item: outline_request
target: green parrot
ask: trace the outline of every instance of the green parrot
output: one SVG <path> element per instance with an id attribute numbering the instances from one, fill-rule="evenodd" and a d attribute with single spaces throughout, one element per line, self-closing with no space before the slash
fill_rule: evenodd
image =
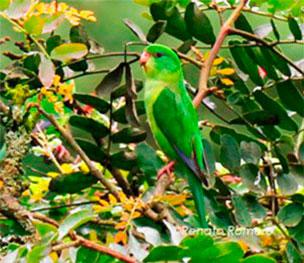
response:
<path id="1" fill-rule="evenodd" d="M 144 88 L 144 101 L 149 124 L 154 137 L 158 145 L 169 158 L 175 162 L 175 167 L 183 174 L 188 181 L 195 203 L 196 208 L 199 216 L 200 226 L 206 228 L 207 224 L 204 201 L 204 191 L 202 183 L 208 184 L 204 176 L 205 167 L 203 157 L 203 147 L 202 140 L 198 124 L 198 116 L 186 89 L 180 60 L 175 52 L 166 46 L 158 44 L 152 44 L 145 48 L 140 58 L 140 63 L 144 70 L 146 77 Z"/>

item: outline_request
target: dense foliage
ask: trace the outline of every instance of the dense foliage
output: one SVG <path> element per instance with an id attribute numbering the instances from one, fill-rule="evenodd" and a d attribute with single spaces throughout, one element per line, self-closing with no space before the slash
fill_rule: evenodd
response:
<path id="1" fill-rule="evenodd" d="M 181 262 L 187 258 L 192 262 L 290 262 L 303 263 L 304 245 L 304 154 L 303 23 L 303 0 L 253 0 L 237 9 L 246 1 L 135 0 L 133 1 L 147 7 L 142 19 L 148 19 L 151 25 L 146 33 L 129 19 L 121 19 L 139 40 L 126 43 L 120 52 L 106 50 L 86 33 L 83 21 L 94 23 L 97 19 L 92 11 L 78 9 L 60 1 L 0 0 L 0 17 L 11 24 L 11 29 L 16 31 L 23 37 L 23 41 L 14 41 L 2 35 L 0 43 L 13 42 L 19 51 L 6 51 L 2 54 L 12 61 L 0 73 L 0 255 L 7 262 L 149 262 L 170 261 Z M 184 180 L 177 174 L 172 184 L 165 175 L 157 182 L 156 173 L 169 161 L 155 145 L 147 124 L 142 93 L 144 77 L 135 78 L 133 71 L 144 45 L 160 41 L 164 38 L 179 55 L 183 64 L 189 93 L 195 96 L 201 83 L 196 81 L 201 71 L 211 61 L 208 83 L 209 89 L 199 103 L 200 122 L 210 174 L 214 177 L 214 186 L 205 190 L 209 229 L 199 229 L 193 200 Z M 104 76 L 93 93 L 84 92 L 84 88 L 76 85 L 74 80 L 95 74 Z M 94 61 L 108 57 L 119 63 L 113 68 L 95 68 Z M 286 44 L 303 56 L 294 61 L 281 52 Z M 249 20 L 253 17 L 267 17 L 267 24 L 254 28 Z M 236 12 L 236 19 L 224 36 L 225 21 Z M 60 34 L 60 28 L 69 26 L 69 35 Z M 227 38 L 215 51 L 218 40 L 222 36 Z M 210 14 L 216 14 L 219 19 L 210 19 Z"/>

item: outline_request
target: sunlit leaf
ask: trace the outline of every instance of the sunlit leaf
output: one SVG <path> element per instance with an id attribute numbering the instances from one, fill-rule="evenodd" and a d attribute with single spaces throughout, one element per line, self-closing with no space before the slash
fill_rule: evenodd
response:
<path id="1" fill-rule="evenodd" d="M 24 26 L 25 30 L 30 34 L 35 35 L 40 35 L 42 32 L 44 25 L 44 20 L 39 16 L 32 16 L 27 20 L 25 21 Z"/>
<path id="2" fill-rule="evenodd" d="M 65 62 L 73 60 L 79 59 L 87 55 L 88 51 L 87 46 L 81 43 L 67 43 L 65 44 L 60 44 L 62 45 L 56 47 L 51 51 L 51 55 L 52 59 L 59 60 Z"/>
<path id="3" fill-rule="evenodd" d="M 66 235 L 67 235 L 70 230 L 74 230 L 75 229 L 81 225 L 86 223 L 94 218 L 94 215 L 91 210 L 84 209 L 73 213 L 66 217 L 60 225 L 58 229 L 59 234 L 58 239 L 59 240 L 60 240 Z"/>

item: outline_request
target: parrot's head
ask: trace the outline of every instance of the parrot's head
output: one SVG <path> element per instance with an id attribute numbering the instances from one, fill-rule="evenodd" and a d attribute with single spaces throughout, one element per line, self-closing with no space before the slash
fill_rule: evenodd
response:
<path id="1" fill-rule="evenodd" d="M 146 47 L 141 56 L 139 61 L 144 70 L 147 77 L 150 78 L 167 81 L 170 79 L 178 79 L 182 71 L 181 68 L 181 63 L 176 53 L 171 49 L 166 46 L 158 44 L 152 44 Z"/>

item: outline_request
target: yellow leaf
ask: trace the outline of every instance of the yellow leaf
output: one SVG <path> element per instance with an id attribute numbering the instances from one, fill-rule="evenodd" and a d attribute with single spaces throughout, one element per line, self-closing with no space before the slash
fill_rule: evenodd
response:
<path id="1" fill-rule="evenodd" d="M 101 206 L 108 207 L 110 206 L 109 202 L 105 201 L 107 200 L 100 199 L 98 200 Z"/>
<path id="2" fill-rule="evenodd" d="M 112 234 L 111 232 L 110 234 L 109 230 L 107 233 L 106 231 L 106 238 L 105 245 L 108 246 L 110 246 L 108 245 L 114 242 L 114 238 Z"/>
<path id="3" fill-rule="evenodd" d="M 249 249 L 249 247 L 245 241 L 241 240 L 239 240 L 238 243 L 241 247 L 243 251 L 247 252 Z"/>
<path id="4" fill-rule="evenodd" d="M 273 244 L 273 238 L 270 236 L 265 235 L 261 235 L 260 238 L 261 242 L 263 246 L 263 247 L 270 246 Z"/>
<path id="5" fill-rule="evenodd" d="M 62 172 L 65 174 L 69 174 L 73 173 L 74 169 L 73 165 L 68 163 L 63 163 L 61 166 Z"/>
<path id="6" fill-rule="evenodd" d="M 225 68 L 223 69 L 218 69 L 217 72 L 218 74 L 225 75 L 233 75 L 235 72 L 236 71 L 232 68 Z"/>
<path id="7" fill-rule="evenodd" d="M 124 232 L 120 231 L 115 235 L 114 240 L 114 242 L 117 243 L 122 243 L 124 246 L 127 242 L 127 234 Z"/>
<path id="8" fill-rule="evenodd" d="M 111 194 L 109 194 L 109 200 L 111 205 L 113 205 L 117 204 L 117 200 L 115 196 Z"/>
<path id="9" fill-rule="evenodd" d="M 122 192 L 119 192 L 120 201 L 123 202 L 125 202 L 127 199 L 126 195 Z"/>
<path id="10" fill-rule="evenodd" d="M 0 182 L 0 189 L 3 187 L 4 183 L 1 179 Z"/>
<path id="11" fill-rule="evenodd" d="M 134 219 L 140 217 L 141 217 L 141 213 L 137 211 L 135 211 L 132 215 L 132 219 Z"/>
<path id="12" fill-rule="evenodd" d="M 59 173 L 55 172 L 48 172 L 47 175 L 48 176 L 52 178 L 54 178 L 58 176 L 59 175 L 61 175 Z"/>
<path id="13" fill-rule="evenodd" d="M 49 256 L 52 260 L 54 263 L 58 262 L 58 256 L 57 252 L 53 251 L 55 252 L 51 252 L 49 255 Z"/>
<path id="14" fill-rule="evenodd" d="M 90 230 L 89 235 L 89 240 L 94 241 L 94 242 L 98 241 L 98 239 L 97 232 L 94 230 Z"/>
<path id="15" fill-rule="evenodd" d="M 212 67 L 210 71 L 210 76 L 215 76 L 217 72 L 217 68 L 216 67 Z"/>
<path id="16" fill-rule="evenodd" d="M 216 58 L 213 63 L 213 66 L 216 66 L 221 64 L 224 60 L 224 58 L 222 57 L 218 57 L 220 58 Z"/>
<path id="17" fill-rule="evenodd" d="M 187 199 L 187 195 L 183 194 L 176 195 L 172 194 L 167 194 L 169 195 L 165 195 L 161 197 L 161 201 L 162 200 L 172 205 L 173 206 L 183 204 L 186 199 Z"/>
<path id="18" fill-rule="evenodd" d="M 83 161 L 81 162 L 79 167 L 82 172 L 86 174 L 90 172 L 90 171 L 87 165 L 86 166 L 86 162 L 85 164 Z"/>
<path id="19" fill-rule="evenodd" d="M 126 229 L 125 228 L 127 225 L 127 221 L 123 221 L 121 222 L 120 222 L 115 225 L 115 229 L 120 230 Z"/>
<path id="20" fill-rule="evenodd" d="M 124 205 L 123 205 L 125 209 L 125 210 L 130 211 L 133 209 L 133 204 L 128 202 L 129 203 L 124 203 Z"/>
<path id="21" fill-rule="evenodd" d="M 110 209 L 103 207 L 105 206 L 97 205 L 92 205 L 93 210 L 97 213 L 106 212 L 108 210 Z"/>
<path id="22" fill-rule="evenodd" d="M 183 205 L 179 206 L 174 209 L 182 216 L 184 216 L 191 215 L 193 212 L 185 206 Z"/>
<path id="23" fill-rule="evenodd" d="M 234 83 L 231 79 L 227 78 L 221 78 L 220 80 L 222 83 L 223 84 L 227 86 L 231 86 L 235 84 Z"/>

